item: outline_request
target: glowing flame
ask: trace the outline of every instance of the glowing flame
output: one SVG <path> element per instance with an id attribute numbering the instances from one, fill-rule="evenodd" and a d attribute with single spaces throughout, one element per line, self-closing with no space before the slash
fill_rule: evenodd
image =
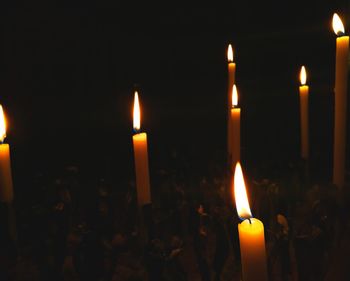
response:
<path id="1" fill-rule="evenodd" d="M 140 129 L 141 116 L 140 109 L 138 94 L 138 93 L 139 92 L 135 91 L 134 99 L 133 116 L 133 127 L 135 131 L 139 131 Z"/>
<path id="2" fill-rule="evenodd" d="M 344 25 L 343 24 L 339 16 L 337 15 L 339 14 L 334 13 L 333 18 L 333 22 L 332 20 L 333 24 L 332 22 L 334 32 L 338 35 L 341 35 L 345 33 Z"/>
<path id="3" fill-rule="evenodd" d="M 6 121 L 2 106 L 0 104 L 0 142 L 3 142 L 6 136 Z"/>
<path id="4" fill-rule="evenodd" d="M 243 219 L 247 219 L 252 217 L 252 216 L 249 204 L 245 185 L 241 166 L 239 162 L 238 161 L 235 168 L 234 179 L 234 193 L 236 205 L 237 212 L 239 217 Z"/>
<path id="5" fill-rule="evenodd" d="M 300 83 L 303 85 L 307 84 L 306 83 L 307 76 L 305 67 L 303 66 L 302 65 L 300 72 Z"/>
<path id="6" fill-rule="evenodd" d="M 233 62 L 233 50 L 231 44 L 229 44 L 227 54 L 228 62 Z"/>
<path id="7" fill-rule="evenodd" d="M 238 94 L 237 89 L 235 84 L 234 83 L 232 90 L 232 107 L 236 107 L 238 104 Z"/>

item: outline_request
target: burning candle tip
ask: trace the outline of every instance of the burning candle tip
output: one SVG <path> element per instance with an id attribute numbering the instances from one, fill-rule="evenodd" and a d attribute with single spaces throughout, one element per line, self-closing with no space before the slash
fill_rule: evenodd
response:
<path id="1" fill-rule="evenodd" d="M 227 58 L 229 63 L 232 63 L 233 61 L 233 51 L 232 46 L 233 45 L 229 44 L 227 54 Z"/>
<path id="2" fill-rule="evenodd" d="M 343 36 L 345 33 L 345 31 L 343 23 L 341 19 L 337 13 L 334 13 L 333 16 L 332 23 L 333 29 L 336 35 L 339 36 Z"/>

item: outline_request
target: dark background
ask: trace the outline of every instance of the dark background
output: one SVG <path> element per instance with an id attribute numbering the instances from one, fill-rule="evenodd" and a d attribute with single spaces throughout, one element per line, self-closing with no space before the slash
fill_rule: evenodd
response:
<path id="1" fill-rule="evenodd" d="M 174 149 L 187 160 L 193 173 L 205 173 L 209 163 L 216 162 L 223 166 L 226 147 L 227 45 L 232 42 L 237 66 L 236 78 L 242 109 L 242 145 L 243 161 L 247 166 L 294 161 L 299 158 L 299 129 L 298 78 L 300 66 L 306 64 L 310 91 L 310 136 L 311 156 L 316 174 L 329 178 L 332 156 L 333 99 L 335 44 L 335 36 L 331 28 L 331 19 L 334 12 L 338 12 L 350 31 L 350 5 L 348 1 L 312 1 L 283 1 L 258 4 L 258 1 L 221 1 L 181 3 L 176 1 L 153 4 L 147 1 L 108 5 L 92 3 L 80 7 L 60 8 L 41 4 L 20 8 L 9 8 L 1 10 L 2 56 L 0 83 L 0 101 L 4 107 L 9 121 L 7 142 L 11 144 L 15 184 L 19 187 L 24 187 L 28 178 L 39 171 L 46 173 L 55 173 L 65 165 L 78 165 L 82 171 L 98 177 L 109 177 L 114 180 L 133 178 L 132 119 L 133 90 L 139 89 L 143 117 L 142 128 L 148 133 L 151 173 L 169 164 L 169 157 Z"/>

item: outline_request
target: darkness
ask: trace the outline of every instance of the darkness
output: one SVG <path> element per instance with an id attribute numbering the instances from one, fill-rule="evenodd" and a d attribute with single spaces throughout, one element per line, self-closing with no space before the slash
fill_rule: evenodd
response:
<path id="1" fill-rule="evenodd" d="M 150 161 L 152 172 L 164 166 L 171 151 L 176 150 L 190 160 L 194 173 L 204 171 L 209 161 L 223 161 L 226 147 L 226 114 L 225 110 L 227 79 L 226 50 L 228 43 L 232 43 L 237 66 L 236 79 L 241 99 L 242 115 L 242 139 L 243 161 L 248 165 L 296 160 L 299 155 L 298 75 L 301 64 L 305 64 L 309 72 L 310 102 L 311 157 L 317 174 L 329 177 L 332 146 L 333 103 L 332 92 L 334 77 L 335 37 L 331 29 L 331 15 L 336 11 L 344 18 L 349 29 L 349 5 L 347 1 L 300 1 L 257 4 L 241 1 L 182 3 L 176 1 L 160 4 L 146 2 L 108 5 L 93 3 L 80 8 L 60 8 L 45 6 L 2 9 L 2 57 L 0 81 L 1 100 L 10 121 L 7 142 L 11 144 L 15 184 L 18 189 L 24 187 L 27 177 L 39 171 L 49 173 L 68 164 L 78 165 L 87 173 L 92 171 L 96 177 L 108 176 L 114 180 L 133 178 L 132 123 L 131 115 L 134 89 L 139 89 L 143 115 L 142 129 L 148 133 Z"/>

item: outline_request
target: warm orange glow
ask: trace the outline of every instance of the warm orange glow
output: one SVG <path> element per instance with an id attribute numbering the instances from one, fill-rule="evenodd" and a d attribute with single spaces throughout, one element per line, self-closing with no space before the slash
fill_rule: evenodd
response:
<path id="1" fill-rule="evenodd" d="M 238 94 L 236 85 L 234 83 L 232 90 L 232 107 L 237 107 L 238 105 Z"/>
<path id="2" fill-rule="evenodd" d="M 141 130 L 140 129 L 141 118 L 140 107 L 139 102 L 138 93 L 139 92 L 135 91 L 134 99 L 133 116 L 133 127 L 135 131 Z"/>
<path id="3" fill-rule="evenodd" d="M 334 32 L 338 35 L 343 35 L 345 32 L 344 26 L 342 22 L 342 21 L 338 15 L 339 14 L 334 13 L 333 18 L 333 22 L 332 20 L 333 24 L 332 22 Z"/>
<path id="4" fill-rule="evenodd" d="M 305 67 L 303 66 L 301 67 L 300 76 L 300 81 L 301 85 L 305 85 L 306 83 L 307 76 Z"/>
<path id="5" fill-rule="evenodd" d="M 2 106 L 0 104 L 0 142 L 3 142 L 6 136 L 6 121 Z"/>
<path id="6" fill-rule="evenodd" d="M 231 44 L 229 44 L 227 54 L 228 62 L 233 62 L 233 50 Z"/>
<path id="7" fill-rule="evenodd" d="M 236 205 L 237 212 L 239 217 L 245 219 L 251 218 L 252 216 L 250 208 L 248 199 L 242 170 L 241 166 L 239 162 L 238 161 L 235 168 L 234 179 L 234 193 Z"/>

